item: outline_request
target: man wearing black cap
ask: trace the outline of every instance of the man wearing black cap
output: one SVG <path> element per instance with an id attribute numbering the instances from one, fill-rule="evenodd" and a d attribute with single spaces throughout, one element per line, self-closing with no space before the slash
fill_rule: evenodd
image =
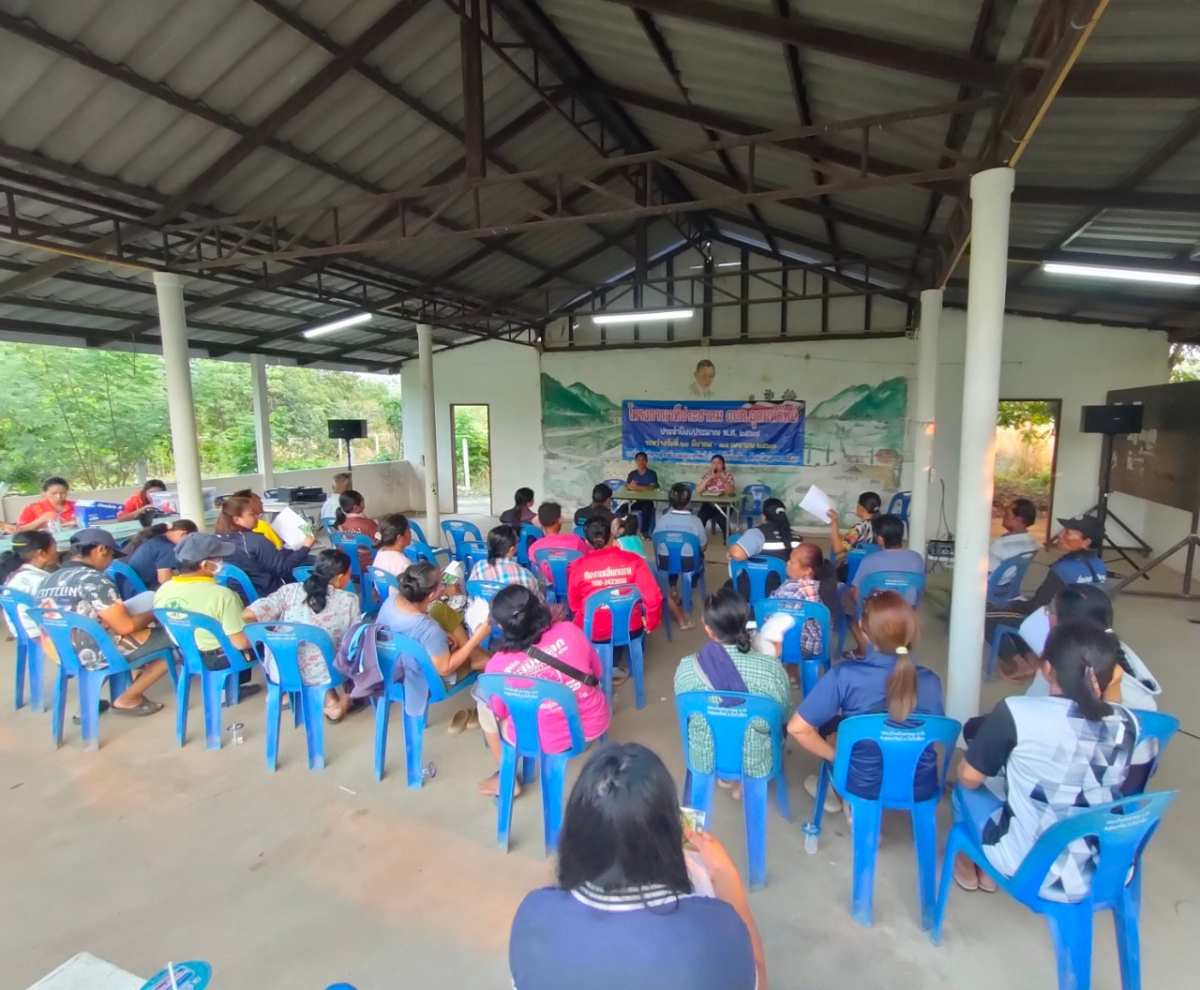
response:
<path id="1" fill-rule="evenodd" d="M 68 560 L 41 585 L 37 596 L 42 608 L 72 611 L 97 620 L 111 634 L 118 650 L 130 661 L 173 647 L 165 631 L 158 627 L 150 628 L 154 618 L 150 611 L 134 615 L 129 614 L 117 586 L 104 572 L 114 559 L 125 556 L 109 531 L 97 528 L 79 530 L 71 539 Z M 115 714 L 138 717 L 154 714 L 164 706 L 143 697 L 146 690 L 167 672 L 166 660 L 159 658 L 141 667 L 140 674 L 127 690 L 112 702 L 111 710 Z M 103 669 L 108 664 L 87 640 L 76 645 L 80 663 L 88 670 Z M 51 643 L 44 636 L 44 644 L 50 656 L 56 657 Z"/>

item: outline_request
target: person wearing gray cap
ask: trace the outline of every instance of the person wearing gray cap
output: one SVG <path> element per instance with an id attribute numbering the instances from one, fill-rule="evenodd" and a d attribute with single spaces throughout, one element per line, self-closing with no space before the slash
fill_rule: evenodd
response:
<path id="1" fill-rule="evenodd" d="M 159 588 L 154 595 L 155 609 L 174 609 L 197 613 L 211 618 L 218 622 L 234 647 L 242 651 L 250 661 L 254 659 L 251 645 L 244 633 L 243 607 L 239 595 L 233 590 L 217 583 L 216 579 L 223 566 L 222 558 L 232 555 L 234 548 L 213 535 L 197 532 L 185 536 L 174 549 L 178 574 Z M 195 641 L 203 662 L 209 670 L 227 669 L 231 664 L 215 637 L 203 631 L 197 631 Z M 239 673 L 239 700 L 261 691 L 261 685 L 248 684 L 252 671 L 246 670 Z"/>
<path id="2" fill-rule="evenodd" d="M 116 585 L 104 572 L 113 560 L 124 555 L 110 532 L 99 528 L 87 528 L 72 535 L 67 561 L 45 581 L 39 591 L 39 598 L 51 608 L 78 613 L 97 620 L 109 632 L 122 655 L 130 662 L 173 647 L 165 630 L 153 625 L 153 614 L 148 611 L 130 614 Z M 160 658 L 140 667 L 141 673 L 126 691 L 113 701 L 111 711 L 115 714 L 138 717 L 154 714 L 164 706 L 144 697 L 146 690 L 168 672 L 166 661 Z M 87 670 L 103 669 L 108 664 L 90 643 L 80 643 L 77 649 L 80 662 Z M 46 647 L 53 656 L 52 646 Z"/>

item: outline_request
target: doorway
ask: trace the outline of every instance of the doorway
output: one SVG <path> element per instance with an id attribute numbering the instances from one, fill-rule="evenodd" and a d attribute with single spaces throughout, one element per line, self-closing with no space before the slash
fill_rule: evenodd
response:
<path id="1" fill-rule="evenodd" d="M 1035 400 L 1001 400 L 998 409 L 995 442 L 995 483 L 992 514 L 992 538 L 1004 533 L 1001 521 L 1005 507 L 1018 498 L 1027 498 L 1037 507 L 1037 519 L 1028 531 L 1041 545 L 1047 542 L 1053 516 L 1054 487 L 1061 406 L 1060 399 L 1039 399 Z"/>
<path id="2" fill-rule="evenodd" d="M 452 433 L 451 437 L 454 492 L 454 513 L 487 516 L 492 515 L 490 440 L 490 413 L 488 404 L 473 405 L 451 404 Z"/>

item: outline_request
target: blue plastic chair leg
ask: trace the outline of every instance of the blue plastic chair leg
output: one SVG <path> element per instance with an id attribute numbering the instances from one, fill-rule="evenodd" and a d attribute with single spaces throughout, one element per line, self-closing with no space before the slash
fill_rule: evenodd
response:
<path id="1" fill-rule="evenodd" d="M 544 842 L 545 854 L 548 856 L 556 852 L 559 834 L 562 822 L 567 758 L 565 754 L 544 754 L 540 762 L 540 777 L 543 811 Z"/>
<path id="2" fill-rule="evenodd" d="M 690 806 L 698 810 L 705 812 L 706 816 L 711 814 L 713 794 L 715 785 L 715 774 L 693 773 L 691 781 Z"/>
<path id="3" fill-rule="evenodd" d="M 636 709 L 640 710 L 645 707 L 644 670 L 644 635 L 631 640 L 628 651 L 630 670 L 634 685 Z"/>
<path id="4" fill-rule="evenodd" d="M 387 739 L 390 717 L 391 701 L 385 694 L 375 701 L 375 743 L 374 756 L 376 781 L 382 781 L 386 759 Z"/>
<path id="5" fill-rule="evenodd" d="M 288 692 L 289 704 L 293 713 L 293 728 L 297 728 L 304 724 L 304 714 L 303 705 L 300 698 L 300 692 Z"/>
<path id="6" fill-rule="evenodd" d="M 663 621 L 666 631 L 668 642 L 672 641 L 671 610 L 667 604 L 666 600 L 669 596 L 670 592 L 669 584 L 664 575 L 663 582 L 663 589 L 664 603 L 662 611 L 662 615 Z"/>
<path id="7" fill-rule="evenodd" d="M 409 789 L 420 789 L 423 784 L 422 766 L 423 748 L 423 736 L 427 719 L 424 715 L 415 717 L 404 714 L 407 779 L 407 785 Z"/>
<path id="8" fill-rule="evenodd" d="M 782 817 L 786 820 L 791 820 L 789 793 L 785 774 L 782 770 L 773 777 L 776 789 L 776 798 L 778 810 Z"/>
<path id="9" fill-rule="evenodd" d="M 276 771 L 282 712 L 282 690 L 278 684 L 268 681 L 267 688 L 266 717 L 266 758 L 267 768 L 272 772 Z"/>
<path id="10" fill-rule="evenodd" d="M 23 640 L 18 640 L 16 647 L 15 681 L 14 690 L 14 708 L 18 710 L 24 706 L 24 690 L 28 655 L 32 650 L 32 646 L 27 647 Z"/>
<path id="11" fill-rule="evenodd" d="M 523 787 L 531 785 L 534 782 L 537 765 L 536 761 L 531 758 L 527 757 L 522 759 L 521 764 L 521 782 Z"/>
<path id="12" fill-rule="evenodd" d="M 61 746 L 63 736 L 68 676 L 59 664 L 59 671 L 55 683 L 51 724 L 52 738 L 56 748 Z"/>
<path id="13" fill-rule="evenodd" d="M 308 766 L 310 770 L 321 770 L 325 768 L 324 736 L 323 701 L 325 689 L 320 687 L 306 687 L 301 694 L 301 700 L 304 712 L 305 732 L 308 756 Z"/>
<path id="14" fill-rule="evenodd" d="M 766 850 L 768 778 L 756 778 L 744 776 L 741 778 L 749 863 L 748 877 L 750 891 L 759 890 L 766 885 Z"/>
<path id="15" fill-rule="evenodd" d="M 179 746 L 183 747 L 186 741 L 188 717 L 188 709 L 190 701 L 190 689 L 192 677 L 185 670 L 181 675 L 175 690 L 177 707 L 176 716 L 176 733 Z"/>
<path id="16" fill-rule="evenodd" d="M 1090 904 L 1085 902 L 1079 905 L 1063 905 L 1050 910 L 1044 915 L 1049 926 L 1056 954 L 1059 990 L 1090 990 L 1091 980 L 1093 917 Z"/>
<path id="17" fill-rule="evenodd" d="M 1139 925 L 1141 882 L 1139 866 L 1139 873 L 1125 889 L 1124 897 L 1119 900 L 1113 909 L 1113 917 L 1116 934 L 1116 942 L 1120 968 L 1122 990 L 1141 990 L 1141 970 Z"/>
<path id="18" fill-rule="evenodd" d="M 800 668 L 802 695 L 806 698 L 815 687 L 820 674 L 821 661 L 819 657 L 807 657 L 802 660 Z"/>
<path id="19" fill-rule="evenodd" d="M 945 913 L 952 884 L 953 870 L 956 857 L 961 848 L 958 830 L 956 826 L 951 831 L 943 857 L 941 874 L 936 903 L 934 907 L 932 928 L 930 934 L 932 944 L 936 946 L 940 944 Z"/>
<path id="20" fill-rule="evenodd" d="M 40 713 L 46 710 L 44 683 L 46 659 L 45 654 L 40 642 L 35 641 L 30 644 L 30 648 L 27 657 L 27 675 L 29 682 L 29 704 L 32 710 Z"/>
<path id="21" fill-rule="evenodd" d="M 203 694 L 203 709 L 205 729 L 205 744 L 207 750 L 219 750 L 222 746 L 222 696 L 225 680 L 230 679 L 236 680 L 236 675 L 219 672 L 206 672 L 201 675 L 201 686 Z M 190 679 L 184 676 L 184 680 Z"/>
<path id="22" fill-rule="evenodd" d="M 497 813 L 497 845 L 501 851 L 507 853 L 509 844 L 513 804 L 513 789 L 517 768 L 518 758 L 516 748 L 506 742 L 501 743 L 502 748 L 498 782 Z"/>
<path id="23" fill-rule="evenodd" d="M 921 930 L 929 930 L 932 925 L 936 892 L 936 852 L 937 842 L 936 809 L 937 801 L 918 802 L 913 806 L 911 817 L 917 865 L 920 917 Z"/>
<path id="24" fill-rule="evenodd" d="M 121 672 L 112 675 L 107 679 L 108 683 L 110 702 L 115 704 L 117 698 L 129 688 L 131 682 L 128 674 Z"/>
<path id="25" fill-rule="evenodd" d="M 78 679 L 78 683 L 82 736 L 85 750 L 95 750 L 99 748 L 99 716 L 100 694 L 104 681 L 103 672 L 84 671 Z"/>
<path id="26" fill-rule="evenodd" d="M 825 801 L 830 781 L 830 768 L 828 763 L 823 761 L 818 776 L 817 793 L 814 799 L 814 806 L 812 822 L 818 835 L 820 833 L 823 821 Z"/>
<path id="27" fill-rule="evenodd" d="M 874 877 L 882 814 L 881 804 L 872 800 L 853 803 L 853 855 L 852 916 L 855 921 L 867 928 L 873 925 L 873 903 Z"/>

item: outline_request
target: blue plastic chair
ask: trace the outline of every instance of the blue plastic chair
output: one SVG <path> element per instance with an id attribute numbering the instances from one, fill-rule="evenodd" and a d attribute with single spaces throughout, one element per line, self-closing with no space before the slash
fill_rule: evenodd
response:
<path id="1" fill-rule="evenodd" d="M 174 672 L 174 660 L 171 649 L 161 650 L 131 662 L 121 654 L 112 638 L 97 620 L 67 610 L 31 608 L 28 614 L 49 637 L 59 658 L 52 712 L 52 736 L 56 749 L 62 741 L 68 683 L 73 678 L 77 680 L 79 695 L 82 736 L 86 750 L 99 749 L 99 714 L 100 696 L 104 683 L 108 682 L 111 700 L 115 701 L 129 686 L 131 671 L 160 658 L 167 659 L 168 667 Z M 81 663 L 71 637 L 73 632 L 90 641 L 106 663 L 106 667 L 96 670 L 87 670 Z"/>
<path id="2" fill-rule="evenodd" d="M 477 563 L 487 560 L 489 555 L 487 543 L 482 541 L 462 541 L 457 549 L 457 558 L 463 562 L 466 576 L 469 578 Z"/>
<path id="3" fill-rule="evenodd" d="M 132 567 L 122 561 L 114 560 L 105 571 L 106 575 L 114 582 L 123 593 L 122 598 L 132 597 L 137 594 L 143 593 L 149 589 L 141 577 Z"/>
<path id="4" fill-rule="evenodd" d="M 322 526 L 328 534 L 332 535 L 336 529 L 336 517 L 321 517 L 320 521 Z"/>
<path id="5" fill-rule="evenodd" d="M 1026 553 L 1007 558 L 989 576 L 986 593 L 986 600 L 990 606 L 1002 611 L 1014 598 L 1020 595 L 1022 582 L 1029 567 L 1037 555 L 1035 550 Z"/>
<path id="6" fill-rule="evenodd" d="M 568 569 L 571 562 L 582 557 L 583 553 L 577 550 L 550 548 L 541 548 L 533 554 L 534 570 L 541 579 L 544 575 L 543 564 L 550 569 L 551 579 L 546 588 L 546 595 L 548 603 L 566 603 L 568 598 Z"/>
<path id="7" fill-rule="evenodd" d="M 608 486 L 615 495 L 620 490 L 624 489 L 626 483 L 624 478 L 617 478 L 615 479 L 607 479 L 603 483 Z M 619 499 L 613 497 L 612 508 L 615 513 L 623 507 L 629 504 L 629 500 Z"/>
<path id="8" fill-rule="evenodd" d="M 822 671 L 828 672 L 831 664 L 831 619 L 829 609 L 823 603 L 791 598 L 766 598 L 755 601 L 754 612 L 757 625 L 760 629 L 769 615 L 781 612 L 792 616 L 796 624 L 785 635 L 782 645 L 780 660 L 786 664 L 798 665 L 803 694 L 807 696 L 815 685 Z M 804 623 L 809 620 L 817 621 L 820 631 L 822 651 L 814 656 L 804 656 L 801 646 L 801 635 Z"/>
<path id="9" fill-rule="evenodd" d="M 472 523 L 462 520 L 445 520 L 441 522 L 442 530 L 450 544 L 454 558 L 458 560 L 464 560 L 461 547 L 466 541 L 484 542 L 484 538 L 478 526 Z"/>
<path id="10" fill-rule="evenodd" d="M 485 699 L 500 698 L 506 706 L 512 724 L 515 743 L 509 743 L 502 732 L 497 825 L 497 843 L 502 851 L 508 851 L 513 805 L 513 791 L 519 758 L 523 762 L 522 784 L 532 784 L 535 761 L 539 769 L 543 815 L 544 845 L 546 856 L 556 851 L 563 814 L 566 766 L 569 760 L 587 750 L 577 700 L 573 692 L 564 684 L 538 678 L 520 678 L 498 673 L 479 675 L 479 686 Z M 541 746 L 538 722 L 538 711 L 544 703 L 558 706 L 566 719 L 571 739 L 570 749 L 559 753 L 546 753 Z"/>
<path id="11" fill-rule="evenodd" d="M 697 691 L 677 695 L 676 703 L 687 770 L 683 790 L 683 804 L 711 814 L 713 790 L 716 778 L 741 782 L 749 860 L 749 886 L 752 891 L 766 885 L 767 796 L 769 782 L 775 781 L 778 809 L 785 819 L 790 819 L 790 808 L 783 762 L 783 737 L 784 707 L 773 699 L 746 693 Z M 745 734 L 753 730 L 750 719 L 762 719 L 770 728 L 772 755 L 772 772 L 769 777 L 757 778 L 743 775 L 743 757 Z M 705 773 L 692 766 L 689 739 L 689 720 L 691 716 L 699 717 L 708 725 L 714 744 L 714 771 Z"/>
<path id="12" fill-rule="evenodd" d="M 45 712 L 44 687 L 45 658 L 40 639 L 28 634 L 21 619 L 20 611 L 38 607 L 38 602 L 34 597 L 17 589 L 0 586 L 0 606 L 15 631 L 16 641 L 14 706 L 17 710 L 24 706 L 25 682 L 27 676 L 29 688 L 29 701 L 32 711 Z"/>
<path id="13" fill-rule="evenodd" d="M 480 580 L 466 582 L 467 595 L 473 598 L 481 598 L 488 602 L 490 612 L 491 604 L 497 594 L 510 585 L 503 582 Z M 499 641 L 500 635 L 500 630 L 493 626 L 487 638 L 481 645 L 486 649 L 491 649 L 495 643 Z"/>
<path id="14" fill-rule="evenodd" d="M 704 558 L 699 539 L 693 533 L 675 532 L 656 532 L 651 539 L 656 562 L 662 555 L 667 557 L 668 565 L 665 571 L 660 570 L 658 574 L 664 595 L 669 594 L 668 576 L 677 576 L 680 595 L 684 612 L 690 619 L 693 602 L 693 580 L 698 578 L 702 596 L 707 597 Z M 665 607 L 663 613 L 668 642 L 672 637 L 670 609 Z M 690 566 L 684 567 L 684 548 L 689 549 Z"/>
<path id="15" fill-rule="evenodd" d="M 375 566 L 369 566 L 366 572 L 364 584 L 364 598 L 369 596 L 373 602 L 374 611 L 377 612 L 393 593 L 399 590 L 398 578 L 394 575 L 387 571 Z"/>
<path id="16" fill-rule="evenodd" d="M 577 537 L 582 540 L 586 540 L 585 535 L 585 527 L 581 525 L 576 525 L 573 529 L 573 534 Z"/>
<path id="17" fill-rule="evenodd" d="M 440 554 L 444 554 L 448 562 L 454 558 L 451 549 L 446 547 L 436 547 L 429 543 L 420 525 L 410 519 L 409 524 L 410 530 L 412 534 L 412 542 L 422 544 L 426 547 L 435 555 Z M 438 564 L 436 557 L 432 562 Z"/>
<path id="18" fill-rule="evenodd" d="M 478 675 L 474 672 L 448 687 L 436 670 L 426 649 L 413 638 L 389 633 L 377 640 L 377 656 L 384 687 L 382 695 L 374 701 L 376 716 L 374 759 L 376 780 L 383 780 L 391 704 L 400 703 L 403 713 L 408 789 L 420 789 L 423 784 L 423 737 L 430 705 L 447 700 L 472 687 Z M 427 687 L 426 710 L 419 716 L 410 716 L 403 710 L 407 683 L 405 657 L 422 672 Z"/>
<path id="19" fill-rule="evenodd" d="M 314 565 L 300 565 L 293 568 L 292 573 L 293 578 L 296 583 L 303 583 L 312 573 L 314 569 Z"/>
<path id="20" fill-rule="evenodd" d="M 362 569 L 359 550 L 365 549 L 373 560 L 375 552 L 374 542 L 364 533 L 353 533 L 335 532 L 330 535 L 332 545 L 347 554 L 350 558 L 352 579 L 356 587 L 362 587 Z"/>
<path id="21" fill-rule="evenodd" d="M 949 763 L 961 731 L 961 723 L 948 717 L 913 713 L 905 723 L 893 722 L 887 714 L 860 715 L 845 719 L 839 725 L 832 774 L 833 785 L 853 813 L 853 845 L 852 918 L 868 928 L 873 924 L 874 873 L 883 810 L 901 810 L 910 812 L 917 859 L 918 886 L 922 931 L 932 926 L 937 878 L 937 846 L 936 807 L 942 794 Z M 871 800 L 855 796 L 846 789 L 853 747 L 858 742 L 875 743 L 882 755 L 882 778 L 878 799 Z M 943 747 L 932 798 L 914 801 L 915 779 L 921 757 L 932 748 L 937 759 L 936 745 Z M 823 762 L 818 782 L 813 823 L 805 829 L 807 835 L 819 835 L 830 778 L 830 763 Z"/>
<path id="22" fill-rule="evenodd" d="M 1179 794 L 1177 790 L 1129 797 L 1076 814 L 1053 825 L 1041 835 L 1012 878 L 1004 876 L 990 862 L 968 823 L 955 824 L 948 839 L 931 939 L 935 945 L 939 944 L 952 880 L 955 855 L 963 852 L 1007 894 L 1047 920 L 1055 949 L 1059 990 L 1091 990 L 1093 913 L 1104 910 L 1113 911 L 1122 990 L 1137 990 L 1141 987 L 1139 923 L 1143 866 L 1142 855 L 1167 808 Z M 1098 860 L 1088 895 L 1076 903 L 1045 900 L 1039 892 L 1049 871 L 1071 842 L 1087 837 L 1098 849 Z"/>
<path id="23" fill-rule="evenodd" d="M 436 552 L 433 548 L 422 542 L 418 542 L 414 540 L 405 548 L 404 553 L 407 558 L 413 562 L 426 562 L 438 567 L 442 566 L 436 557 Z"/>
<path id="24" fill-rule="evenodd" d="M 246 602 L 253 603 L 261 596 L 246 573 L 240 568 L 227 562 L 222 562 L 222 567 L 217 579 L 218 583 L 225 587 L 235 586 Z"/>
<path id="25" fill-rule="evenodd" d="M 604 662 L 604 691 L 611 711 L 613 707 L 613 669 L 615 649 L 624 645 L 628 652 L 631 677 L 634 683 L 636 708 L 644 708 L 644 653 L 645 625 L 638 633 L 631 633 L 630 624 L 635 606 L 641 609 L 644 623 L 646 618 L 645 606 L 641 594 L 633 584 L 593 591 L 585 601 L 583 632 Z M 593 634 L 595 614 L 605 608 L 611 615 L 611 638 L 606 642 L 597 642 Z"/>
<path id="26" fill-rule="evenodd" d="M 896 515 L 904 524 L 906 533 L 908 529 L 912 494 L 910 490 L 895 493 L 889 502 L 887 510 L 887 514 Z"/>
<path id="27" fill-rule="evenodd" d="M 527 568 L 531 567 L 529 552 L 531 544 L 537 540 L 542 538 L 545 534 L 540 528 L 530 523 L 522 523 L 518 534 L 517 555 L 518 563 Z"/>
<path id="28" fill-rule="evenodd" d="M 749 601 L 752 605 L 759 600 L 768 597 L 768 578 L 773 574 L 779 577 L 780 583 L 787 581 L 786 562 L 778 558 L 760 555 L 750 557 L 746 560 L 730 560 L 730 575 L 734 587 L 739 588 L 739 576 L 745 573 L 749 582 Z"/>
<path id="29" fill-rule="evenodd" d="M 870 554 L 878 552 L 882 549 L 877 543 L 868 543 L 862 546 L 854 548 L 846 552 L 847 566 L 847 573 L 846 584 L 852 583 L 863 560 Z"/>
<path id="30" fill-rule="evenodd" d="M 178 742 L 182 748 L 186 740 L 191 681 L 194 676 L 200 676 L 204 714 L 206 750 L 219 750 L 222 745 L 221 709 L 223 692 L 226 705 L 238 705 L 239 693 L 238 673 L 255 668 L 257 663 L 247 661 L 241 650 L 234 647 L 218 621 L 206 615 L 174 608 L 153 610 L 155 617 L 171 638 L 183 657 L 183 666 L 176 685 L 177 714 L 176 727 Z M 200 630 L 214 637 L 230 664 L 225 670 L 211 670 L 203 662 L 195 637 Z"/>
<path id="31" fill-rule="evenodd" d="M 310 770 L 325 769 L 323 717 L 325 691 L 340 685 L 346 679 L 334 667 L 334 646 L 331 636 L 324 630 L 310 624 L 270 622 L 248 624 L 245 629 L 246 636 L 262 655 L 262 650 L 269 650 L 275 662 L 278 680 L 267 677 L 266 732 L 266 759 L 268 769 L 274 772 L 277 766 L 283 691 L 289 694 L 296 726 L 303 722 L 306 733 L 308 764 Z M 319 649 L 328 668 L 329 680 L 310 686 L 301 679 L 298 654 L 301 644 L 309 644 Z"/>
<path id="32" fill-rule="evenodd" d="M 740 518 L 743 528 L 747 529 L 755 525 L 755 523 L 763 513 L 763 504 L 772 494 L 772 488 L 764 484 L 753 484 L 745 487 L 742 492 L 743 497 L 740 512 Z"/>
<path id="33" fill-rule="evenodd" d="M 986 678 L 989 682 L 994 679 L 999 653 L 1003 638 L 1007 636 L 1019 637 L 1019 627 L 1011 625 L 1000 624 L 995 627 L 990 645 L 986 674 Z"/>
<path id="34" fill-rule="evenodd" d="M 1156 773 L 1160 762 L 1168 745 L 1180 728 L 1180 722 L 1178 718 L 1163 712 L 1131 709 L 1138 723 L 1138 745 L 1152 739 L 1155 745 L 1155 750 L 1146 780 L 1147 785 Z M 1127 794 L 1131 793 L 1126 789 Z"/>
<path id="35" fill-rule="evenodd" d="M 923 595 L 926 579 L 925 574 L 899 571 L 877 571 L 865 577 L 860 586 L 856 607 L 856 619 L 861 619 L 863 606 L 867 598 L 882 591 L 894 591 L 900 593 L 910 605 L 917 608 Z"/>

